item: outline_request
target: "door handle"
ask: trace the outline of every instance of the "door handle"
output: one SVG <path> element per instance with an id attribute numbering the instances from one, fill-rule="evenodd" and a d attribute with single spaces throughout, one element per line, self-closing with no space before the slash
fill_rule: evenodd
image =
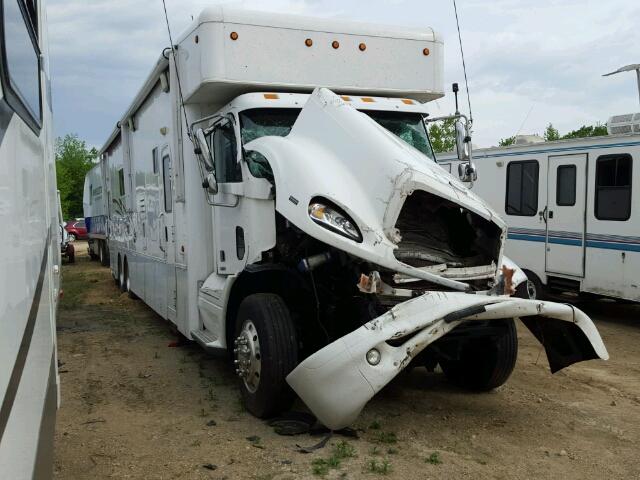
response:
<path id="1" fill-rule="evenodd" d="M 544 220 L 546 224 L 547 220 L 547 207 L 545 206 L 546 207 L 542 210 L 538 212 L 539 218 L 540 221 Z"/>
<path id="2" fill-rule="evenodd" d="M 548 217 L 549 219 L 553 219 L 553 211 L 549 211 L 548 213 Z"/>

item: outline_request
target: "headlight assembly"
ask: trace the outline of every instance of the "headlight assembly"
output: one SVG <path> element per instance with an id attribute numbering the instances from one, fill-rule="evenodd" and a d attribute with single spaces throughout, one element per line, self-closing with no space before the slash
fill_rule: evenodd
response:
<path id="1" fill-rule="evenodd" d="M 308 210 L 309 217 L 316 223 L 327 229 L 360 243 L 363 239 L 362 235 L 356 224 L 348 215 L 338 208 L 327 202 L 320 200 L 315 200 L 310 203 Z"/>

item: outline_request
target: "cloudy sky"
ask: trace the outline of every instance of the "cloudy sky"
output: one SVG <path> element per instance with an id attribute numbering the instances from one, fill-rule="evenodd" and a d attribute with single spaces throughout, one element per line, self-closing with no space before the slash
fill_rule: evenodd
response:
<path id="1" fill-rule="evenodd" d="M 640 2 L 627 0 L 458 0 L 474 118 L 474 145 L 492 146 L 501 138 L 520 133 L 541 133 L 550 121 L 563 133 L 582 125 L 606 121 L 611 114 L 639 111 L 635 74 L 629 73 L 608 77 L 600 76 L 625 64 L 640 62 L 640 30 L 636 27 L 640 14 Z M 54 108 L 57 135 L 76 133 L 91 145 L 100 147 L 136 93 L 168 41 L 161 0 L 48 0 L 48 9 Z M 458 81 L 462 87 L 463 75 L 451 0 L 238 0 L 223 2 L 246 8 L 408 26 L 432 26 L 443 35 L 445 43 L 445 85 Z M 204 6 L 220 2 L 216 0 L 166 0 L 174 37 L 178 35 Z M 433 104 L 433 114 L 452 112 L 453 104 L 449 92 L 445 98 Z"/>

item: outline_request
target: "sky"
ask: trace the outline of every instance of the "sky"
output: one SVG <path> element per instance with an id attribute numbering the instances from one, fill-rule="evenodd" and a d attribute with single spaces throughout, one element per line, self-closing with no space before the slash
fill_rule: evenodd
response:
<path id="1" fill-rule="evenodd" d="M 586 124 L 605 123 L 610 115 L 640 111 L 635 74 L 631 72 L 605 77 L 601 75 L 631 63 L 640 63 L 640 30 L 636 27 L 640 14 L 640 2 L 629 0 L 457 0 L 474 122 L 474 145 L 484 147 L 498 144 L 499 139 L 518 134 L 542 134 L 547 124 L 552 123 L 562 134 Z M 56 136 L 75 133 L 89 145 L 101 147 L 147 77 L 163 49 L 169 45 L 161 0 L 47 0 L 50 46 L 50 59 Z M 452 0 L 241 0 L 220 2 L 216 0 L 166 0 L 174 40 L 205 6 L 222 3 L 244 8 L 413 27 L 432 27 L 443 36 L 445 44 L 445 97 L 431 104 L 432 115 L 453 113 L 454 107 L 450 84 L 458 81 L 463 91 L 464 79 Z M 462 98 L 467 111 L 464 90 Z"/>

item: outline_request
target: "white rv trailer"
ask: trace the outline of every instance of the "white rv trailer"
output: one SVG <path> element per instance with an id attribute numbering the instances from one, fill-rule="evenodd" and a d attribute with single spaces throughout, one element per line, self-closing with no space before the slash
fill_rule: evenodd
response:
<path id="1" fill-rule="evenodd" d="M 107 227 L 108 213 L 106 201 L 106 186 L 104 180 L 106 174 L 102 171 L 106 164 L 103 162 L 98 162 L 87 174 L 85 178 L 83 197 L 83 205 L 84 219 L 87 230 L 88 240 L 88 252 L 91 259 L 98 259 L 103 266 L 109 266 L 109 255 L 107 237 Z"/>
<path id="2" fill-rule="evenodd" d="M 531 282 L 531 294 L 540 296 L 545 290 L 580 292 L 640 302 L 640 153 L 640 114 L 630 115 L 614 116 L 607 122 L 611 135 L 606 136 L 514 145 L 509 147 L 480 149 L 474 152 L 479 179 L 473 185 L 472 190 L 489 203 L 506 221 L 509 229 L 505 253 L 524 269 Z M 457 169 L 457 158 L 448 154 L 437 157 L 442 166 L 451 171 Z"/>
<path id="3" fill-rule="evenodd" d="M 351 423 L 371 397 L 413 360 L 433 368 L 439 362 L 450 379 L 473 389 L 487 390 L 507 381 L 516 360 L 517 344 L 513 317 L 520 317 L 544 342 L 553 372 L 579 360 L 608 357 L 595 325 L 579 310 L 563 305 L 509 297 L 526 277 L 502 257 L 505 226 L 500 217 L 460 182 L 436 165 L 424 121 L 428 101 L 443 97 L 442 40 L 430 29 L 410 29 L 216 8 L 204 9 L 173 49 L 167 49 L 101 151 L 109 216 L 108 237 L 111 269 L 122 290 L 139 297 L 186 336 L 213 352 L 232 351 L 244 403 L 252 413 L 263 418 L 288 407 L 293 396 L 287 382 L 324 424 L 335 429 Z"/>
<path id="4" fill-rule="evenodd" d="M 52 477 L 53 443 L 56 412 L 59 400 L 56 349 L 56 315 L 60 284 L 60 252 L 61 232 L 59 223 L 54 156 L 45 2 L 30 0 L 0 0 L 0 222 L 4 230 L 2 248 L 0 252 L 0 477 L 9 479 L 48 478 Z"/>

